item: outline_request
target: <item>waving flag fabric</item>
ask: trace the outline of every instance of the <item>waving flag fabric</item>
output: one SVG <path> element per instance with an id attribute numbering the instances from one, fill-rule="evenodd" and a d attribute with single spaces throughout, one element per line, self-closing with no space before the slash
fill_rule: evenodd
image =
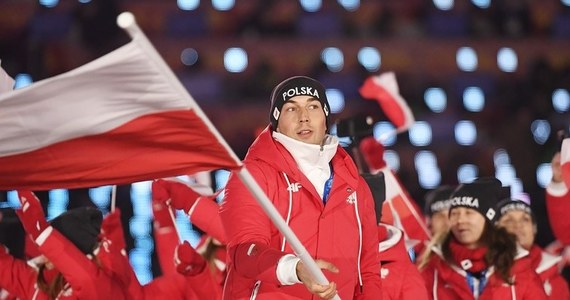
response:
<path id="1" fill-rule="evenodd" d="M 414 124 L 415 120 L 414 116 L 405 99 L 401 96 L 396 78 L 394 72 L 387 72 L 379 75 L 368 77 L 359 89 L 361 96 L 366 99 L 374 99 L 379 105 L 391 122 L 395 125 L 397 134 L 403 132 L 409 129 Z"/>
<path id="2" fill-rule="evenodd" d="M 430 233 L 426 225 L 420 209 L 414 201 L 410 197 L 392 171 L 387 166 L 380 170 L 384 173 L 386 185 L 386 198 L 382 208 L 382 222 L 393 225 L 400 229 L 404 232 L 405 237 L 409 244 L 415 244 L 419 242 L 425 241 L 430 239 Z"/>
<path id="3" fill-rule="evenodd" d="M 12 91 L 14 84 L 14 80 L 5 72 L 1 66 L 1 60 L 0 63 L 0 95 L 7 92 Z"/>
<path id="4" fill-rule="evenodd" d="M 56 188 L 74 188 L 127 183 L 221 168 L 234 169 L 242 164 L 213 127 L 197 105 L 143 35 L 134 37 L 130 43 L 88 64 L 58 76 L 38 82 L 26 88 L 0 94 L 0 190 L 19 189 L 42 190 Z"/>

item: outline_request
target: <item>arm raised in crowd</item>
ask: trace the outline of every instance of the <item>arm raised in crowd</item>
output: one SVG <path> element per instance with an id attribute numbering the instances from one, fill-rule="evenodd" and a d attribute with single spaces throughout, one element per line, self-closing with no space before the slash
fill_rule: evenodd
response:
<path id="1" fill-rule="evenodd" d="M 4 245 L 0 244 L 0 287 L 6 290 L 12 294 L 22 299 L 32 299 L 31 291 L 34 291 L 29 287 L 33 287 L 36 281 L 37 271 L 35 270 L 24 261 L 16 258 L 9 254 L 9 250 Z"/>
<path id="2" fill-rule="evenodd" d="M 90 259 L 87 255 L 91 256 L 96 247 L 102 220 L 102 214 L 95 208 L 81 208 L 64 213 L 53 220 L 51 226 L 46 222 L 44 214 L 38 199 L 31 191 L 18 191 L 19 198 L 23 208 L 17 212 L 25 230 L 32 236 L 39 247 L 40 252 L 48 259 L 63 276 L 71 286 L 75 295 L 84 299 L 107 299 L 111 295 L 116 299 L 122 299 L 123 291 L 103 269 L 95 262 Z M 105 251 L 104 247 L 98 251 Z"/>

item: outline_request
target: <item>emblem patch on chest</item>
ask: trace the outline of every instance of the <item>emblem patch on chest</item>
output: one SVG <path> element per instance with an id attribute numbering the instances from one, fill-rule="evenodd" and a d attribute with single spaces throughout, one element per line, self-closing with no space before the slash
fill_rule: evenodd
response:
<path id="1" fill-rule="evenodd" d="M 287 188 L 287 191 L 296 192 L 298 192 L 301 187 L 302 187 L 300 183 L 296 182 L 294 183 L 290 183 Z"/>
<path id="2" fill-rule="evenodd" d="M 357 199 L 356 196 L 356 192 L 354 192 L 348 196 L 346 200 L 348 204 L 355 204 Z"/>

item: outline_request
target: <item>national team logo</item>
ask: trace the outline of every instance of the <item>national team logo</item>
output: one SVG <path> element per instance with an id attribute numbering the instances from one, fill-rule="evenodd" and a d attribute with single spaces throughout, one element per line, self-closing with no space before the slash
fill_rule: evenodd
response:
<path id="1" fill-rule="evenodd" d="M 472 260 L 466 259 L 460 262 L 461 267 L 465 270 L 469 270 L 473 265 L 471 261 Z"/>
<path id="2" fill-rule="evenodd" d="M 276 120 L 278 120 L 280 115 L 280 112 L 278 108 L 276 107 L 273 112 L 273 118 Z"/>
<path id="3" fill-rule="evenodd" d="M 352 204 L 356 203 L 356 192 L 354 192 L 348 196 L 346 200 L 348 204 Z"/>
<path id="4" fill-rule="evenodd" d="M 290 183 L 287 189 L 287 191 L 296 192 L 298 192 L 301 187 L 302 187 L 300 183 L 296 182 L 294 183 Z"/>
<path id="5" fill-rule="evenodd" d="M 494 209 L 490 208 L 487 212 L 486 215 L 489 220 L 492 220 L 494 217 L 496 213 Z"/>

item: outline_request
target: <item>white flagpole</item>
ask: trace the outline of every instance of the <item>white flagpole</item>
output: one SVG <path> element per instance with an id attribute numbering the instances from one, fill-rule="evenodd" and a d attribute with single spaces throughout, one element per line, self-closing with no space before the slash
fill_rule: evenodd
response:
<path id="1" fill-rule="evenodd" d="M 288 241 L 295 252 L 307 267 L 310 273 L 319 284 L 328 286 L 329 282 L 315 262 L 293 232 L 287 225 L 281 216 L 253 177 L 242 164 L 240 160 L 200 108 L 189 94 L 186 89 L 180 82 L 176 76 L 164 61 L 136 23 L 133 14 L 129 12 L 124 12 L 118 16 L 117 21 L 118 25 L 127 31 L 131 38 L 143 48 L 150 57 L 159 67 L 164 76 L 166 76 L 178 91 L 192 104 L 192 108 L 195 112 L 202 120 L 225 149 L 241 168 L 237 173 L 239 177 L 275 225 Z M 333 299 L 340 300 L 340 298 L 337 294 Z"/>
<path id="2" fill-rule="evenodd" d="M 176 222 L 175 212 L 174 211 L 171 207 L 170 204 L 167 204 L 166 209 L 168 210 L 170 218 L 171 218 L 175 232 L 177 233 L 178 241 L 180 244 L 182 241 L 182 237 L 179 230 L 178 226 Z M 170 200 L 169 198 L 166 202 L 168 203 Z"/>
<path id="3" fill-rule="evenodd" d="M 288 226 L 283 218 L 270 201 L 267 196 L 255 180 L 249 171 L 244 166 L 236 173 L 249 190 L 255 197 L 265 212 L 270 217 L 274 224 L 285 237 L 298 257 L 299 257 L 308 268 L 311 274 L 319 284 L 328 286 L 329 282 L 313 259 L 294 233 Z M 341 299 L 337 294 L 334 299 Z"/>
<path id="4" fill-rule="evenodd" d="M 113 212 L 115 211 L 116 203 L 116 199 L 117 185 L 113 185 L 111 191 L 111 212 Z"/>

